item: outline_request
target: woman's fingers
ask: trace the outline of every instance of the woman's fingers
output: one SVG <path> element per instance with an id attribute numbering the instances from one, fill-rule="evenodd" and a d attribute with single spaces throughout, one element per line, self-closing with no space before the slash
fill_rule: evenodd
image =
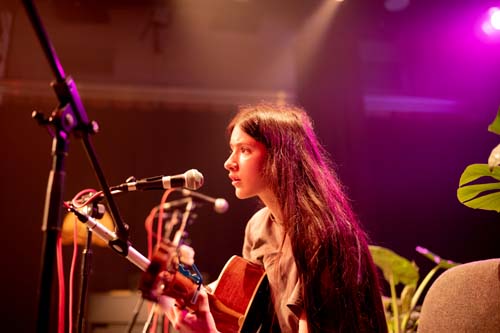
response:
<path id="1" fill-rule="evenodd" d="M 214 320 L 209 307 L 208 297 L 206 291 L 201 290 L 198 299 L 198 310 L 194 312 L 186 309 L 187 308 L 182 309 L 178 307 L 174 307 L 175 314 L 172 323 L 175 329 L 183 333 L 208 333 L 217 332 Z"/>

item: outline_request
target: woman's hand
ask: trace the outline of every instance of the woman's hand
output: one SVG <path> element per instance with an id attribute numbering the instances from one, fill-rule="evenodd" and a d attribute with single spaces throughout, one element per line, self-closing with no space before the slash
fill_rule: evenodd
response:
<path id="1" fill-rule="evenodd" d="M 215 325 L 214 319 L 210 311 L 207 292 L 202 289 L 198 296 L 198 309 L 196 312 L 192 312 L 186 309 L 180 309 L 174 306 L 173 310 L 168 317 L 171 321 L 175 329 L 182 333 L 219 333 Z"/>

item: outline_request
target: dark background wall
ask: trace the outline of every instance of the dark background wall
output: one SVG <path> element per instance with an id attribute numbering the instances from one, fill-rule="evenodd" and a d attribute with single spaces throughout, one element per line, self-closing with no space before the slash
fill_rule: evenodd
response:
<path id="1" fill-rule="evenodd" d="M 478 37 L 476 24 L 489 2 L 413 1 L 404 11 L 388 12 L 383 1 L 347 1 L 334 5 L 333 15 L 327 15 L 329 7 L 320 1 L 218 1 L 126 2 L 40 1 L 37 6 L 64 67 L 76 80 L 89 117 L 99 122 L 101 130 L 92 140 L 109 184 L 119 184 L 131 175 L 139 177 L 180 173 L 195 167 L 206 176 L 202 192 L 229 200 L 230 210 L 224 215 L 215 214 L 209 207 L 200 208 L 195 224 L 188 227 L 198 264 L 209 279 L 215 278 L 228 257 L 240 253 L 245 222 L 257 208 L 255 200 L 237 201 L 222 165 L 228 153 L 225 126 L 239 104 L 268 99 L 284 99 L 304 106 L 313 117 L 318 134 L 332 156 L 354 206 L 373 243 L 387 247 L 417 262 L 424 274 L 430 264 L 415 253 L 416 245 L 424 246 L 446 258 L 461 262 L 499 257 L 500 228 L 497 214 L 472 210 L 461 205 L 455 197 L 461 171 L 471 163 L 485 163 L 490 151 L 498 142 L 498 137 L 486 131 L 499 106 L 499 44 Z M 15 1 L 0 3 L 0 10 L 11 15 L 8 44 L 0 62 L 5 64 L 0 83 L 0 136 L 0 173 L 4 191 L 0 203 L 0 220 L 2 224 L 2 301 L 3 326 L 12 331 L 34 331 L 40 261 L 42 212 L 50 163 L 51 137 L 29 117 L 33 108 L 48 113 L 58 104 L 48 84 L 53 77 L 21 5 Z M 90 292 L 136 288 L 140 270 L 107 248 L 96 247 Z M 152 207 L 158 204 L 162 193 L 138 192 L 116 198 L 121 212 L 130 229 L 132 245 L 145 255 L 146 235 L 143 222 Z M 64 198 L 69 199 L 82 189 L 99 187 L 79 139 L 72 137 L 67 162 L 67 180 Z M 71 248 L 64 246 L 67 266 Z"/>

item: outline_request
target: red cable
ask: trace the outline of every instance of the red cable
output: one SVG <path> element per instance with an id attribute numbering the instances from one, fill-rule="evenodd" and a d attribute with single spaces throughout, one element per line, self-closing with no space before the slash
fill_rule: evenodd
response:
<path id="1" fill-rule="evenodd" d="M 145 227 L 147 234 L 148 255 L 148 259 L 150 259 L 151 261 L 152 255 L 152 245 L 153 231 L 152 231 L 154 216 L 158 209 L 157 207 L 154 207 L 151 211 L 149 215 L 147 217 L 145 221 Z"/>
<path id="2" fill-rule="evenodd" d="M 69 333 L 72 333 L 73 323 L 73 297 L 74 287 L 73 289 L 74 281 L 74 273 L 76 264 L 77 252 L 78 248 L 77 237 L 78 237 L 77 232 L 77 227 L 78 221 L 75 215 L 74 219 L 73 238 L 74 236 L 73 249 L 73 253 L 70 272 L 69 281 L 69 295 L 68 314 L 69 318 L 68 322 L 69 328 Z"/>
<path id="3" fill-rule="evenodd" d="M 64 274 L 62 253 L 62 241 L 60 231 L 57 237 L 57 248 L 56 252 L 57 262 L 58 282 L 59 286 L 59 298 L 58 321 L 58 333 L 64 333 L 65 319 L 65 297 Z"/>
<path id="4" fill-rule="evenodd" d="M 75 208 L 80 208 L 85 206 L 89 204 L 97 198 L 102 194 L 102 191 L 97 191 L 94 189 L 86 189 L 79 192 L 75 195 L 71 201 L 71 202 Z M 82 202 L 78 202 L 80 198 L 87 194 L 88 193 L 93 193 L 91 197 L 84 199 L 86 200 Z"/>
<path id="5" fill-rule="evenodd" d="M 157 233 L 157 240 L 156 244 L 158 247 L 162 239 L 163 223 L 162 224 L 163 221 L 164 205 L 170 193 L 171 193 L 175 190 L 173 189 L 167 189 L 162 196 L 162 198 L 160 204 L 158 216 Z"/>
<path id="6" fill-rule="evenodd" d="M 148 259 L 152 259 L 153 245 L 153 226 L 155 214 L 158 212 L 158 222 L 156 236 L 157 241 L 156 246 L 160 244 L 162 237 L 162 232 L 163 226 L 162 224 L 164 208 L 163 207 L 169 195 L 174 189 L 170 189 L 165 191 L 162 197 L 159 207 L 157 206 L 152 209 L 148 215 L 145 220 L 145 228 L 147 233 L 148 253 Z"/>

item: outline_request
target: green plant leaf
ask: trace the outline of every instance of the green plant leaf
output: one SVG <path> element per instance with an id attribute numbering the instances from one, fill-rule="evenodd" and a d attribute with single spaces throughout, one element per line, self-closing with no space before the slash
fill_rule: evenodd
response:
<path id="1" fill-rule="evenodd" d="M 488 131 L 495 133 L 500 135 L 500 107 L 497 112 L 497 114 L 494 120 L 488 127 Z"/>
<path id="2" fill-rule="evenodd" d="M 500 181 L 500 167 L 495 167 L 491 172 L 487 164 L 473 164 L 468 166 L 467 166 L 460 177 L 459 186 L 462 186 L 478 179 L 482 177 L 491 177 L 499 181 Z"/>
<path id="3" fill-rule="evenodd" d="M 386 248 L 378 246 L 370 245 L 369 247 L 375 264 L 382 270 L 385 279 L 389 282 L 392 274 L 395 284 L 402 283 L 405 285 L 417 284 L 419 277 L 418 268 L 414 263 Z"/>
<path id="4" fill-rule="evenodd" d="M 495 167 L 490 171 L 488 164 L 475 164 L 467 166 L 461 176 L 457 193 L 458 200 L 463 204 L 471 208 L 477 209 L 490 210 L 500 212 L 500 167 Z M 483 183 L 477 184 L 469 184 L 472 182 L 479 180 L 480 178 Z"/>
<path id="5" fill-rule="evenodd" d="M 489 192 L 489 194 L 492 194 L 492 191 L 500 191 L 500 182 L 493 183 L 481 184 L 467 185 L 460 187 L 457 191 L 457 196 L 459 201 L 463 203 L 475 198 L 485 192 Z"/>
<path id="6" fill-rule="evenodd" d="M 481 196 L 463 203 L 465 206 L 476 209 L 488 210 L 493 211 L 500 212 L 500 192 L 490 194 Z"/>

